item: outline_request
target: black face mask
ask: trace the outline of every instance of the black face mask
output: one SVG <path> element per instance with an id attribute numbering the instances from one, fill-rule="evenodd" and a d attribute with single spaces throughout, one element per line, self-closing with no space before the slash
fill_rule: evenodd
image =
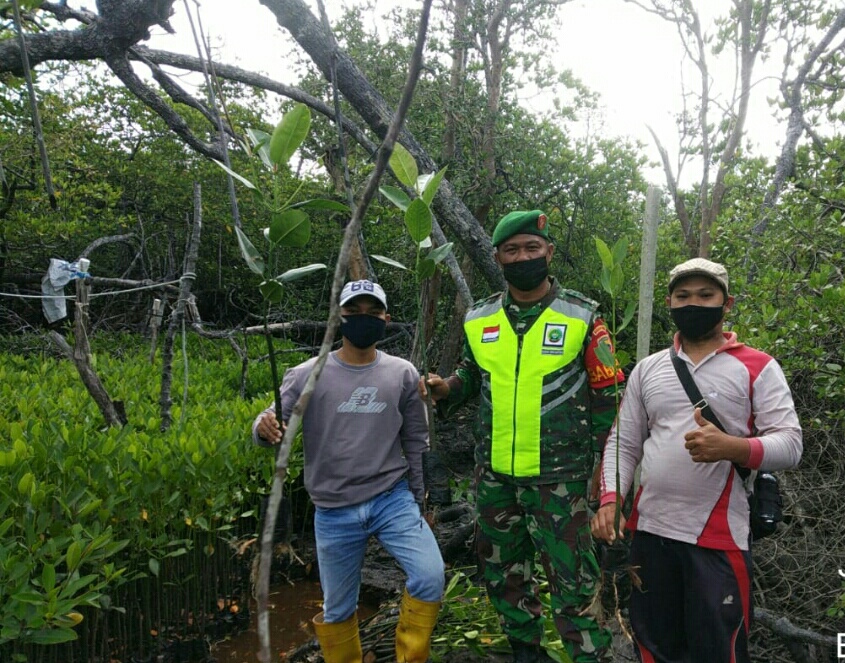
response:
<path id="1" fill-rule="evenodd" d="M 504 278 L 510 284 L 518 290 L 527 292 L 535 289 L 547 278 L 549 273 L 546 257 L 541 257 L 522 261 L 504 264 L 502 265 Z"/>
<path id="2" fill-rule="evenodd" d="M 691 305 L 681 307 L 671 308 L 670 312 L 674 322 L 683 337 L 689 340 L 695 341 L 705 337 L 713 330 L 724 317 L 724 306 L 716 306 L 712 307 Z"/>
<path id="3" fill-rule="evenodd" d="M 373 345 L 384 337 L 386 328 L 386 320 L 367 314 L 357 314 L 353 315 L 344 315 L 341 322 L 340 327 L 341 334 L 346 338 L 356 347 L 360 349 L 366 349 Z"/>

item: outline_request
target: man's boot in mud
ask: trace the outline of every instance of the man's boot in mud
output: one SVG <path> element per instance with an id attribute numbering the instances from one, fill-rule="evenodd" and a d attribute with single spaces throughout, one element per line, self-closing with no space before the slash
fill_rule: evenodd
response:
<path id="1" fill-rule="evenodd" d="M 425 663 L 428 659 L 430 651 L 430 637 L 436 623 L 440 607 L 440 602 L 428 602 L 411 597 L 405 588 L 402 596 L 399 619 L 396 630 L 396 656 L 398 663 Z"/>
<path id="2" fill-rule="evenodd" d="M 321 649 L 325 663 L 362 663 L 362 652 L 358 626 L 357 611 L 345 621 L 337 623 L 324 623 L 323 618 L 324 613 L 320 612 L 312 621 Z"/>

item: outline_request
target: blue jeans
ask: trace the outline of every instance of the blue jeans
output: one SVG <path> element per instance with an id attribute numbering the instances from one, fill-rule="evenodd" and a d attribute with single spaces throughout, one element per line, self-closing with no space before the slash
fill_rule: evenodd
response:
<path id="1" fill-rule="evenodd" d="M 404 478 L 390 489 L 362 503 L 346 507 L 332 508 L 315 508 L 315 532 L 319 570 L 324 602 L 324 623 L 337 623 L 347 620 L 357 609 L 362 566 L 369 536 L 375 536 L 388 553 L 397 561 L 407 575 L 406 589 L 413 598 L 429 602 L 441 601 L 445 581 L 444 565 L 435 537 L 423 517 Z"/>

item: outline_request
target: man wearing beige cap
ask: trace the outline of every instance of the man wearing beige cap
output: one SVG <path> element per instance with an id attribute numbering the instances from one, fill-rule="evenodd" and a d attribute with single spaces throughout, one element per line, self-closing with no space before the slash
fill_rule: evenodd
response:
<path id="1" fill-rule="evenodd" d="M 678 329 L 672 346 L 639 362 L 629 377 L 616 428 L 611 430 L 603 457 L 601 505 L 591 524 L 594 536 L 612 542 L 632 531 L 631 563 L 643 584 L 631 596 L 630 615 L 638 656 L 643 663 L 677 661 L 689 663 L 749 663 L 748 638 L 751 614 L 751 573 L 749 511 L 746 486 L 741 477 L 750 471 L 787 469 L 798 464 L 802 451 L 802 433 L 788 384 L 778 363 L 771 356 L 740 343 L 735 334 L 723 332 L 724 315 L 734 306 L 725 266 L 697 257 L 676 266 L 669 274 L 667 305 Z M 630 517 L 620 516 L 619 531 L 613 531 L 617 499 L 630 489 L 636 464 L 642 467 L 641 482 Z M 688 372 L 702 397 L 694 404 L 680 376 Z M 724 431 L 712 423 L 715 414 Z M 621 484 L 616 485 L 617 464 Z"/>

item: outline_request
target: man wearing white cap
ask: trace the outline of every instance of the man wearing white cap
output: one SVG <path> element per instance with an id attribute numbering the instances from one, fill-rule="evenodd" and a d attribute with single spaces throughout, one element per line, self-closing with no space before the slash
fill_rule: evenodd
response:
<path id="1" fill-rule="evenodd" d="M 359 663 L 362 659 L 356 610 L 364 555 L 368 539 L 374 535 L 408 575 L 396 631 L 396 659 L 401 662 L 424 662 L 428 659 L 430 636 L 436 621 L 444 586 L 444 566 L 436 540 L 420 509 L 423 499 L 422 455 L 428 448 L 428 429 L 425 407 L 418 391 L 419 374 L 412 363 L 377 350 L 376 343 L 383 338 L 388 319 L 386 294 L 380 285 L 364 280 L 347 283 L 340 294 L 342 347 L 329 355 L 302 422 L 305 486 L 315 506 L 315 534 L 324 610 L 312 620 L 326 663 Z M 282 421 L 288 420 L 315 363 L 315 358 L 287 370 L 281 387 Z M 264 447 L 280 443 L 285 423 L 280 430 L 273 405 L 258 416 L 253 427 L 254 442 Z"/>
<path id="2" fill-rule="evenodd" d="M 756 470 L 779 470 L 796 466 L 802 454 L 802 433 L 789 387 L 776 359 L 738 342 L 736 334 L 723 332 L 724 315 L 733 307 L 725 266 L 697 257 L 674 267 L 670 272 L 666 302 L 678 330 L 672 347 L 641 360 L 630 374 L 616 426 L 610 432 L 603 459 L 601 506 L 591 523 L 594 536 L 612 542 L 632 530 L 631 563 L 642 582 L 631 596 L 630 615 L 638 656 L 643 663 L 679 661 L 690 663 L 749 663 L 748 638 L 751 615 L 751 566 L 748 498 L 741 474 Z M 613 531 L 617 495 L 624 496 L 631 486 L 636 464 L 642 467 L 641 482 L 630 517 L 620 516 L 619 531 Z M 703 398 L 694 403 L 680 377 L 687 372 Z M 711 422 L 714 413 L 724 431 Z M 620 484 L 616 486 L 617 460 Z"/>

